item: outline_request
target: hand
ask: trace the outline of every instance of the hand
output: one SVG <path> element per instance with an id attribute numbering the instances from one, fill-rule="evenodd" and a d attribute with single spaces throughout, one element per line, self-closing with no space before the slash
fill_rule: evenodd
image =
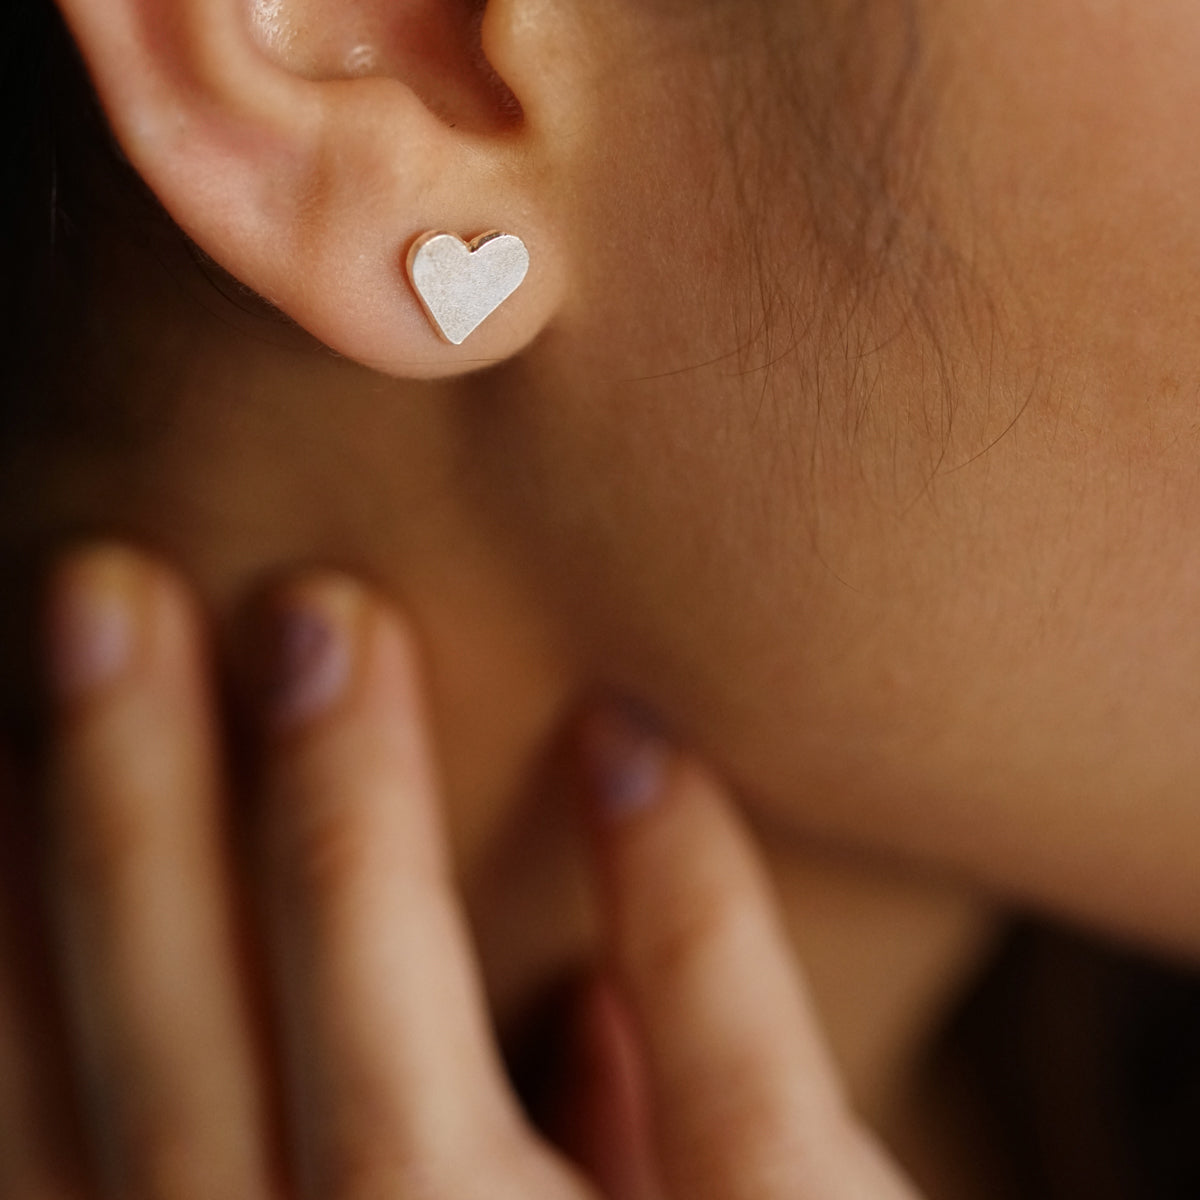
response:
<path id="1" fill-rule="evenodd" d="M 751 844 L 717 784 L 697 766 L 613 714 L 594 716 L 579 739 L 590 792 L 589 827 L 611 967 L 611 1045 L 632 1049 L 625 1096 L 592 1097 L 598 1127 L 574 1165 L 529 1127 L 502 1068 L 441 829 L 438 792 L 411 637 L 392 612 L 350 581 L 324 575 L 292 584 L 271 602 L 271 674 L 256 752 L 249 839 L 238 838 L 202 625 L 187 591 L 168 571 L 112 548 L 80 555 L 57 572 L 53 592 L 55 711 L 44 767 L 45 906 L 31 893 L 12 827 L 0 920 L 0 1195 L 10 1200 L 565 1200 L 897 1200 L 912 1194 L 847 1111 Z"/>

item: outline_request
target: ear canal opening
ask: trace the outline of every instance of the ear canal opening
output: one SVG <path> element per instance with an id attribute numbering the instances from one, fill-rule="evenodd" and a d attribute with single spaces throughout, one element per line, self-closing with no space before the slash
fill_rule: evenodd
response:
<path id="1" fill-rule="evenodd" d="M 317 81 L 363 78 L 394 78 L 405 84 L 435 116 L 451 127 L 490 133 L 519 124 L 523 117 L 519 101 L 486 57 L 481 39 L 486 0 L 364 0 L 349 6 L 342 0 L 247 0 L 256 43 L 271 60 L 297 76 Z"/>

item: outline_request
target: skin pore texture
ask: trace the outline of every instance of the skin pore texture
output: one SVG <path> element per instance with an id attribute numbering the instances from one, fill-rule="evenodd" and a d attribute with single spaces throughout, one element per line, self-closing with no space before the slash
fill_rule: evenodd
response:
<path id="1" fill-rule="evenodd" d="M 568 815 L 545 774 L 555 733 L 582 698 L 600 689 L 636 700 L 728 777 L 759 830 L 794 920 L 797 945 L 857 1103 L 886 1130 L 905 1101 L 913 1059 L 992 941 L 996 906 L 1016 901 L 1190 958 L 1200 949 L 1200 686 L 1200 545 L 1195 537 L 1200 230 L 1194 138 L 1200 17 L 1187 1 L 1080 3 L 1021 0 L 864 6 L 862 34 L 847 47 L 844 11 L 823 21 L 778 5 L 769 28 L 718 38 L 688 5 L 658 2 L 525 6 L 531 29 L 551 7 L 570 35 L 554 72 L 568 81 L 542 197 L 557 273 L 544 330 L 525 350 L 486 371 L 427 383 L 377 374 L 214 292 L 184 255 L 126 235 L 102 250 L 90 323 L 66 380 L 119 382 L 131 436 L 33 442 L 4 465 L 0 542 L 14 570 L 0 663 L 7 710 L 19 715 L 33 695 L 22 623 L 40 557 L 68 536 L 119 534 L 160 552 L 201 589 L 220 645 L 247 593 L 277 573 L 310 564 L 346 568 L 394 596 L 421 632 L 458 859 L 498 1012 L 511 1015 L 589 946 Z M 358 74 L 345 63 L 375 35 L 357 28 L 321 38 L 330 6 L 259 6 L 269 54 L 308 79 Z M 444 110 L 479 128 L 504 127 L 507 99 L 477 77 L 443 100 Z M 403 74 L 405 57 L 358 57 Z M 780 45 L 805 47 L 786 74 Z M 441 38 L 449 62 L 470 58 Z"/>

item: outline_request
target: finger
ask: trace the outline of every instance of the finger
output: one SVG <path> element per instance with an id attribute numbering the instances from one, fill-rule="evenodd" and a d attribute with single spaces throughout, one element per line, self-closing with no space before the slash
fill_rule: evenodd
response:
<path id="1" fill-rule="evenodd" d="M 64 1043 L 63 1028 L 48 960 L 48 941 L 36 883 L 36 856 L 25 804 L 26 789 L 7 746 L 0 744 L 0 1197 L 81 1196 L 87 1175 L 84 1142 L 77 1116 Z"/>
<path id="2" fill-rule="evenodd" d="M 350 581 L 323 575 L 293 585 L 267 605 L 261 634 L 266 659 L 265 744 L 260 770 L 264 899 L 293 1108 L 291 1133 L 306 1196 L 424 1195 L 434 1178 L 444 1194 L 478 1194 L 480 1178 L 463 1179 L 491 1149 L 508 1158 L 526 1136 L 501 1068 L 440 826 L 435 772 L 419 690 L 413 641 L 392 615 Z"/>
<path id="3" fill-rule="evenodd" d="M 205 675 L 198 617 L 179 583 L 129 550 L 104 547 L 80 552 L 61 565 L 50 581 L 47 614 L 49 678 L 57 701 L 45 775 L 51 824 L 50 875 L 68 1009 L 107 1189 L 113 1196 L 265 1196 L 277 1191 L 263 1078 L 239 956 L 234 889 L 225 849 L 218 740 Z"/>
<path id="4" fill-rule="evenodd" d="M 634 1012 L 650 1078 L 657 1142 L 668 1188 L 674 1196 L 736 1198 L 869 1196 L 874 1200 L 912 1195 L 880 1158 L 851 1116 L 806 995 L 764 874 L 748 836 L 712 777 L 616 712 L 593 717 L 584 731 L 584 745 L 594 803 L 592 820 L 613 967 Z"/>
<path id="5" fill-rule="evenodd" d="M 647 1085 L 641 1053 L 625 1002 L 608 981 L 597 978 L 586 982 L 575 1001 L 566 1067 L 567 1084 L 551 1129 L 556 1141 L 585 1171 L 609 1200 L 664 1200 L 651 1145 Z"/>

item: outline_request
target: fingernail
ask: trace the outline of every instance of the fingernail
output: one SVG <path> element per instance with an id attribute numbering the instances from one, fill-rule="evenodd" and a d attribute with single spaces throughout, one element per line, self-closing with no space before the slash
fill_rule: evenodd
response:
<path id="1" fill-rule="evenodd" d="M 591 715 L 585 722 L 581 733 L 580 746 L 582 765 L 595 802 L 601 814 L 610 819 L 619 819 L 648 809 L 659 799 L 663 791 L 670 754 L 667 742 L 648 719 L 630 708 L 610 707 Z"/>
<path id="2" fill-rule="evenodd" d="M 76 702 L 113 684 L 127 671 L 132 660 L 136 641 L 140 597 L 139 572 L 130 553 L 123 551 L 83 551 L 62 563 L 51 581 L 46 618 L 47 633 L 46 660 L 47 681 L 52 694 L 63 702 Z"/>
<path id="3" fill-rule="evenodd" d="M 330 711 L 345 693 L 352 673 L 354 658 L 354 638 L 348 614 L 310 600 L 292 599 L 268 616 L 262 652 L 265 666 L 261 702 L 267 724 L 279 731 L 293 729 L 308 723 Z"/>

